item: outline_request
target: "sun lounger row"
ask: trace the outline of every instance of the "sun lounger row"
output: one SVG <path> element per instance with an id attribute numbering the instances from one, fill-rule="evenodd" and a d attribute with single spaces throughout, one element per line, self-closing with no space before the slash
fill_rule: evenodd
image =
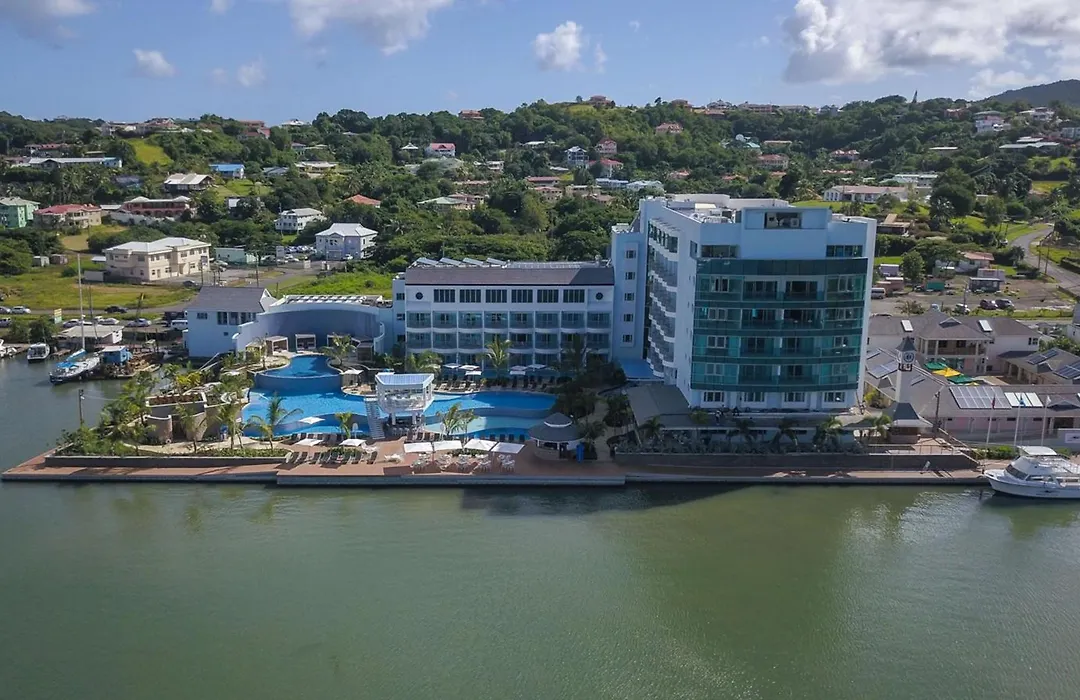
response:
<path id="1" fill-rule="evenodd" d="M 318 452 L 294 451 L 287 456 L 283 463 L 287 465 L 312 464 L 331 464 L 336 465 L 368 463 L 372 464 L 378 459 L 378 451 L 371 451 L 367 453 L 357 452 L 337 453 L 326 451 Z"/>

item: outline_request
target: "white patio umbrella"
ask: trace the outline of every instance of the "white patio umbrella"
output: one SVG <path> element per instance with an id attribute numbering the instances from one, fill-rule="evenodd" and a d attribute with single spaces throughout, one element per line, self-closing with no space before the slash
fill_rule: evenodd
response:
<path id="1" fill-rule="evenodd" d="M 448 363 L 441 366 L 445 369 L 451 370 L 455 370 L 459 369 L 462 365 L 455 363 Z"/>
<path id="2" fill-rule="evenodd" d="M 491 451 L 494 453 L 507 454 L 517 454 L 523 449 L 524 445 L 515 443 L 508 443 L 500 442 L 493 447 Z"/>
<path id="3" fill-rule="evenodd" d="M 542 370 L 547 368 L 547 366 L 543 364 L 529 364 L 526 369 L 531 370 Z"/>
<path id="4" fill-rule="evenodd" d="M 406 443 L 404 446 L 404 452 L 409 454 L 420 453 L 429 453 L 434 451 L 432 443 L 428 442 L 421 442 L 417 443 Z"/>
<path id="5" fill-rule="evenodd" d="M 434 452 L 445 451 L 449 451 L 462 449 L 462 444 L 460 440 L 446 440 L 442 441 L 437 441 L 431 444 Z"/>
<path id="6" fill-rule="evenodd" d="M 475 365 L 462 365 L 458 368 L 467 372 L 478 370 L 481 368 Z"/>
<path id="7" fill-rule="evenodd" d="M 482 372 L 478 370 L 470 370 L 465 373 L 466 378 L 467 377 L 478 377 L 482 376 Z"/>
<path id="8" fill-rule="evenodd" d="M 483 439 L 473 438 L 464 444 L 464 449 L 482 451 L 487 452 L 496 446 L 497 443 L 493 441 Z"/>
<path id="9" fill-rule="evenodd" d="M 350 438 L 341 442 L 340 445 L 344 447 L 358 447 L 363 445 L 363 440 L 354 438 Z"/>
<path id="10" fill-rule="evenodd" d="M 522 372 L 526 370 L 528 368 L 525 366 L 518 365 L 510 367 L 510 371 L 513 372 Z"/>
<path id="11" fill-rule="evenodd" d="M 316 416 L 308 416 L 298 420 L 297 422 L 304 425 L 312 425 L 320 423 L 322 419 Z"/>

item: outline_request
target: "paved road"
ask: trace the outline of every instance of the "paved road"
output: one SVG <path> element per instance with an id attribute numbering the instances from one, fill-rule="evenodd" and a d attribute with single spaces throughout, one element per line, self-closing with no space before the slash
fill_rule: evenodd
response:
<path id="1" fill-rule="evenodd" d="M 1044 268 L 1048 274 L 1056 279 L 1060 286 L 1075 293 L 1080 293 L 1080 273 L 1069 271 L 1051 262 L 1043 262 Z M 1035 265 L 1039 263 L 1038 253 L 1031 249 L 1032 245 L 1046 236 L 1053 230 L 1049 225 L 1038 231 L 1018 238 L 1013 241 L 1012 245 L 1020 246 L 1025 252 L 1025 260 L 1028 264 Z"/>

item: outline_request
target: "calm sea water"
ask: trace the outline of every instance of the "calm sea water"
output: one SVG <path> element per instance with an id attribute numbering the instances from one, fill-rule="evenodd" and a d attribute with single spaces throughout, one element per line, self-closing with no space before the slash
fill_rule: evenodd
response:
<path id="1" fill-rule="evenodd" d="M 1075 699 L 1080 658 L 1080 506 L 1004 501 L 974 489 L 778 488 L 579 491 L 337 491 L 170 485 L 5 485 L 0 493 L 0 698 L 112 700 L 215 698 L 494 698 L 715 698 L 835 700 L 957 698 Z M 51 403 L 55 423 L 75 420 L 70 397 L 24 380 L 32 373 L 5 368 L 0 375 L 0 419 L 6 464 L 52 442 L 25 413 Z"/>

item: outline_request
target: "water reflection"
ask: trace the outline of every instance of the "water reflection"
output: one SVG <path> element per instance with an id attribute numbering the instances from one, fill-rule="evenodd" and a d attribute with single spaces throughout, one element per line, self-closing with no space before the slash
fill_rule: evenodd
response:
<path id="1" fill-rule="evenodd" d="M 508 490 L 494 489 L 463 489 L 461 497 L 462 510 L 485 510 L 489 515 L 510 516 L 577 516 L 612 511 L 637 511 L 683 505 L 736 492 L 748 487 L 747 485 L 702 486 L 674 486 L 659 485 L 639 488 L 600 488 L 578 489 L 540 487 Z"/>
<path id="2" fill-rule="evenodd" d="M 1068 528 L 1080 521 L 1080 501 L 1055 501 L 1046 499 L 1040 500 L 1007 497 L 996 494 L 986 500 L 982 505 L 987 511 L 1003 517 L 1008 521 L 1011 533 L 1018 539 L 1030 539 L 1049 529 L 1059 529 Z"/>

